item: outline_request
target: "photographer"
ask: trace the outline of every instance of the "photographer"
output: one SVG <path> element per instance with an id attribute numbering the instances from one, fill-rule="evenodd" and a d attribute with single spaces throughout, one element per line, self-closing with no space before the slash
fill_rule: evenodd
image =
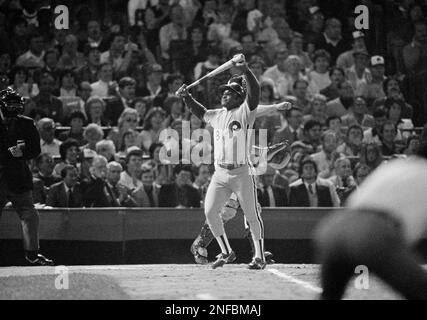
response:
<path id="1" fill-rule="evenodd" d="M 0 214 L 7 201 L 11 201 L 21 220 L 25 255 L 26 260 L 32 265 L 53 265 L 53 261 L 38 253 L 39 247 L 38 231 L 39 227 L 39 215 L 33 204 L 32 190 L 33 186 L 31 173 L 26 162 L 36 157 L 40 154 L 40 139 L 39 134 L 32 119 L 22 116 L 24 100 L 19 94 L 9 88 L 0 92 Z"/>

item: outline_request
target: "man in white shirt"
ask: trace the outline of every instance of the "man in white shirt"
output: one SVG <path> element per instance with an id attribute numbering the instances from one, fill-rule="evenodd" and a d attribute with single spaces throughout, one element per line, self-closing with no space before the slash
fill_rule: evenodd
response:
<path id="1" fill-rule="evenodd" d="M 427 272 L 421 267 L 422 261 L 415 253 L 414 247 L 423 239 L 427 228 L 427 198 L 425 194 L 427 187 L 427 144 L 424 142 L 417 157 L 406 159 L 397 159 L 383 164 L 367 177 L 355 192 L 350 195 L 347 204 L 347 208 L 343 211 L 332 214 L 320 223 L 315 233 L 316 245 L 316 250 L 322 266 L 321 279 L 323 290 L 320 298 L 330 300 L 341 299 L 344 294 L 348 282 L 354 274 L 356 266 L 363 266 L 380 278 L 407 299 L 427 299 Z"/>
<path id="2" fill-rule="evenodd" d="M 137 189 L 143 185 L 141 180 L 138 178 L 138 174 L 141 172 L 142 158 L 142 151 L 137 149 L 138 150 L 133 150 L 128 153 L 125 160 L 126 164 L 126 171 L 121 172 L 119 183 L 127 188 L 132 191 Z"/>
<path id="3" fill-rule="evenodd" d="M 46 65 L 43 59 L 45 53 L 44 48 L 43 35 L 36 33 L 30 36 L 29 43 L 29 50 L 17 58 L 16 65 L 23 66 L 28 68 L 33 67 L 42 68 Z"/>
<path id="4" fill-rule="evenodd" d="M 170 42 L 173 40 L 187 40 L 187 34 L 184 16 L 184 12 L 182 7 L 178 4 L 171 7 L 170 12 L 171 22 L 165 25 L 160 29 L 159 34 L 160 44 L 161 50 L 161 54 L 163 58 L 168 59 L 170 58 L 169 50 L 170 46 Z"/>

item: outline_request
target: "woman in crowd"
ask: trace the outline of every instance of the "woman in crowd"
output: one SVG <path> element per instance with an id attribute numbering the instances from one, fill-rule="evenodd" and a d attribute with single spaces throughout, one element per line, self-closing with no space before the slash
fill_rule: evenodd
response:
<path id="1" fill-rule="evenodd" d="M 149 150 L 151 145 L 159 141 L 159 137 L 161 130 L 165 129 L 165 125 L 166 113 L 162 108 L 158 107 L 153 107 L 155 108 L 150 109 L 146 115 L 144 122 L 144 126 L 142 131 L 138 136 L 138 146 L 146 152 Z"/>
<path id="2" fill-rule="evenodd" d="M 145 97 L 138 97 L 133 101 L 132 108 L 136 110 L 138 115 L 138 119 L 137 126 L 142 127 L 144 124 L 144 119 L 148 111 L 151 107 L 151 103 L 149 98 Z"/>
<path id="3" fill-rule="evenodd" d="M 104 100 L 99 97 L 93 96 L 87 100 L 85 107 L 87 116 L 88 116 L 88 123 L 92 123 L 96 124 L 100 126 L 107 126 L 109 125 L 108 121 L 104 116 L 105 108 L 105 104 Z"/>
<path id="4" fill-rule="evenodd" d="M 371 170 L 371 171 L 375 169 L 382 163 L 383 159 L 380 146 L 378 144 L 374 143 L 369 143 L 367 144 L 363 144 L 360 155 L 360 163 L 367 165 Z"/>
<path id="5" fill-rule="evenodd" d="M 39 92 L 37 84 L 33 83 L 33 78 L 28 76 L 27 68 L 20 66 L 14 66 L 10 73 L 10 78 L 13 83 L 11 86 L 12 88 L 25 98 L 31 98 L 37 95 Z"/>
<path id="6" fill-rule="evenodd" d="M 121 147 L 118 153 L 119 158 L 123 158 L 126 157 L 129 148 L 133 147 L 137 147 L 137 140 L 138 132 L 134 130 L 130 129 L 128 129 L 128 130 L 124 132 L 122 136 Z"/>
<path id="7" fill-rule="evenodd" d="M 326 113 L 326 105 L 327 99 L 324 95 L 320 94 L 315 94 L 311 102 L 311 109 L 309 113 L 310 114 L 305 115 L 304 118 L 304 122 L 308 121 L 309 120 L 315 120 L 319 121 L 322 125 L 322 126 L 326 126 L 326 121 L 328 117 Z"/>
<path id="8" fill-rule="evenodd" d="M 102 128 L 98 125 L 94 123 L 90 123 L 85 129 L 83 135 L 85 139 L 87 142 L 87 144 L 81 147 L 82 151 L 86 149 L 90 149 L 91 150 L 96 151 L 96 143 L 103 139 L 104 135 Z"/>
<path id="9" fill-rule="evenodd" d="M 60 145 L 59 149 L 61 160 L 54 168 L 54 175 L 61 177 L 61 170 L 67 165 L 71 165 L 77 168 L 80 173 L 80 164 L 78 163 L 79 147 L 78 141 L 74 139 L 69 138 Z"/>
<path id="10" fill-rule="evenodd" d="M 107 160 L 109 162 L 113 161 L 117 161 L 119 160 L 116 154 L 116 149 L 114 144 L 112 140 L 106 139 L 104 141 L 104 139 L 97 142 L 95 148 L 96 154 L 104 156 Z"/>
<path id="11" fill-rule="evenodd" d="M 121 144 L 123 139 L 123 135 L 126 131 L 130 129 L 135 131 L 137 126 L 138 120 L 138 113 L 135 109 L 129 108 L 125 108 L 120 116 L 118 120 L 118 127 L 111 130 L 107 138 L 113 142 L 117 150 L 121 150 Z"/>

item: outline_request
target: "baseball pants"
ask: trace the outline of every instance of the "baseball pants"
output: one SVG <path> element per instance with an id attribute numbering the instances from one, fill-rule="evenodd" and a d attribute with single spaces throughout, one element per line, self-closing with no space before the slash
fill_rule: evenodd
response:
<path id="1" fill-rule="evenodd" d="M 33 202 L 32 191 L 17 194 L 11 191 L 8 187 L 5 177 L 0 172 L 0 219 L 3 208 L 8 201 L 11 201 L 13 207 L 16 211 L 21 221 L 24 249 L 30 251 L 35 251 L 39 250 L 39 240 L 38 236 L 39 220 L 39 216 L 37 211 L 34 206 Z"/>
<path id="2" fill-rule="evenodd" d="M 356 275 L 355 268 L 362 265 L 367 267 L 369 272 L 375 274 L 408 299 L 427 299 L 427 273 L 422 269 L 420 260 L 404 242 L 398 223 L 386 213 L 364 210 L 351 212 L 339 212 L 320 223 L 315 235 L 316 250 L 321 267 L 321 280 L 323 291 L 321 298 L 329 300 L 341 299 L 352 276 Z"/>
<path id="3" fill-rule="evenodd" d="M 264 238 L 264 228 L 261 216 L 260 207 L 257 206 L 257 194 L 256 190 L 255 177 L 250 173 L 248 164 L 243 166 L 235 169 L 229 170 L 218 167 L 213 175 L 206 194 L 205 201 L 205 211 L 206 219 L 212 232 L 215 237 L 218 237 L 225 233 L 223 222 L 220 213 L 224 205 L 233 192 L 236 194 L 241 207 L 252 232 L 254 240 L 257 241 Z"/>

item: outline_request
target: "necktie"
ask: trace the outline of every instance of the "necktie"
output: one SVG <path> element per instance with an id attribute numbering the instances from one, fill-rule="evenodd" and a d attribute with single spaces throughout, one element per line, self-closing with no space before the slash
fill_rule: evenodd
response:
<path id="1" fill-rule="evenodd" d="M 68 207 L 70 208 L 74 207 L 74 202 L 72 190 L 73 189 L 69 189 L 68 192 Z"/>
<path id="2" fill-rule="evenodd" d="M 295 130 L 293 133 L 293 137 L 294 141 L 297 141 L 298 139 L 297 131 Z"/>
<path id="3" fill-rule="evenodd" d="M 314 195 L 313 194 L 313 188 L 311 184 L 309 184 L 309 190 L 310 194 Z"/>
<path id="4" fill-rule="evenodd" d="M 146 193 L 149 199 L 150 205 L 150 207 L 154 207 L 153 190 L 151 187 L 144 187 Z"/>

